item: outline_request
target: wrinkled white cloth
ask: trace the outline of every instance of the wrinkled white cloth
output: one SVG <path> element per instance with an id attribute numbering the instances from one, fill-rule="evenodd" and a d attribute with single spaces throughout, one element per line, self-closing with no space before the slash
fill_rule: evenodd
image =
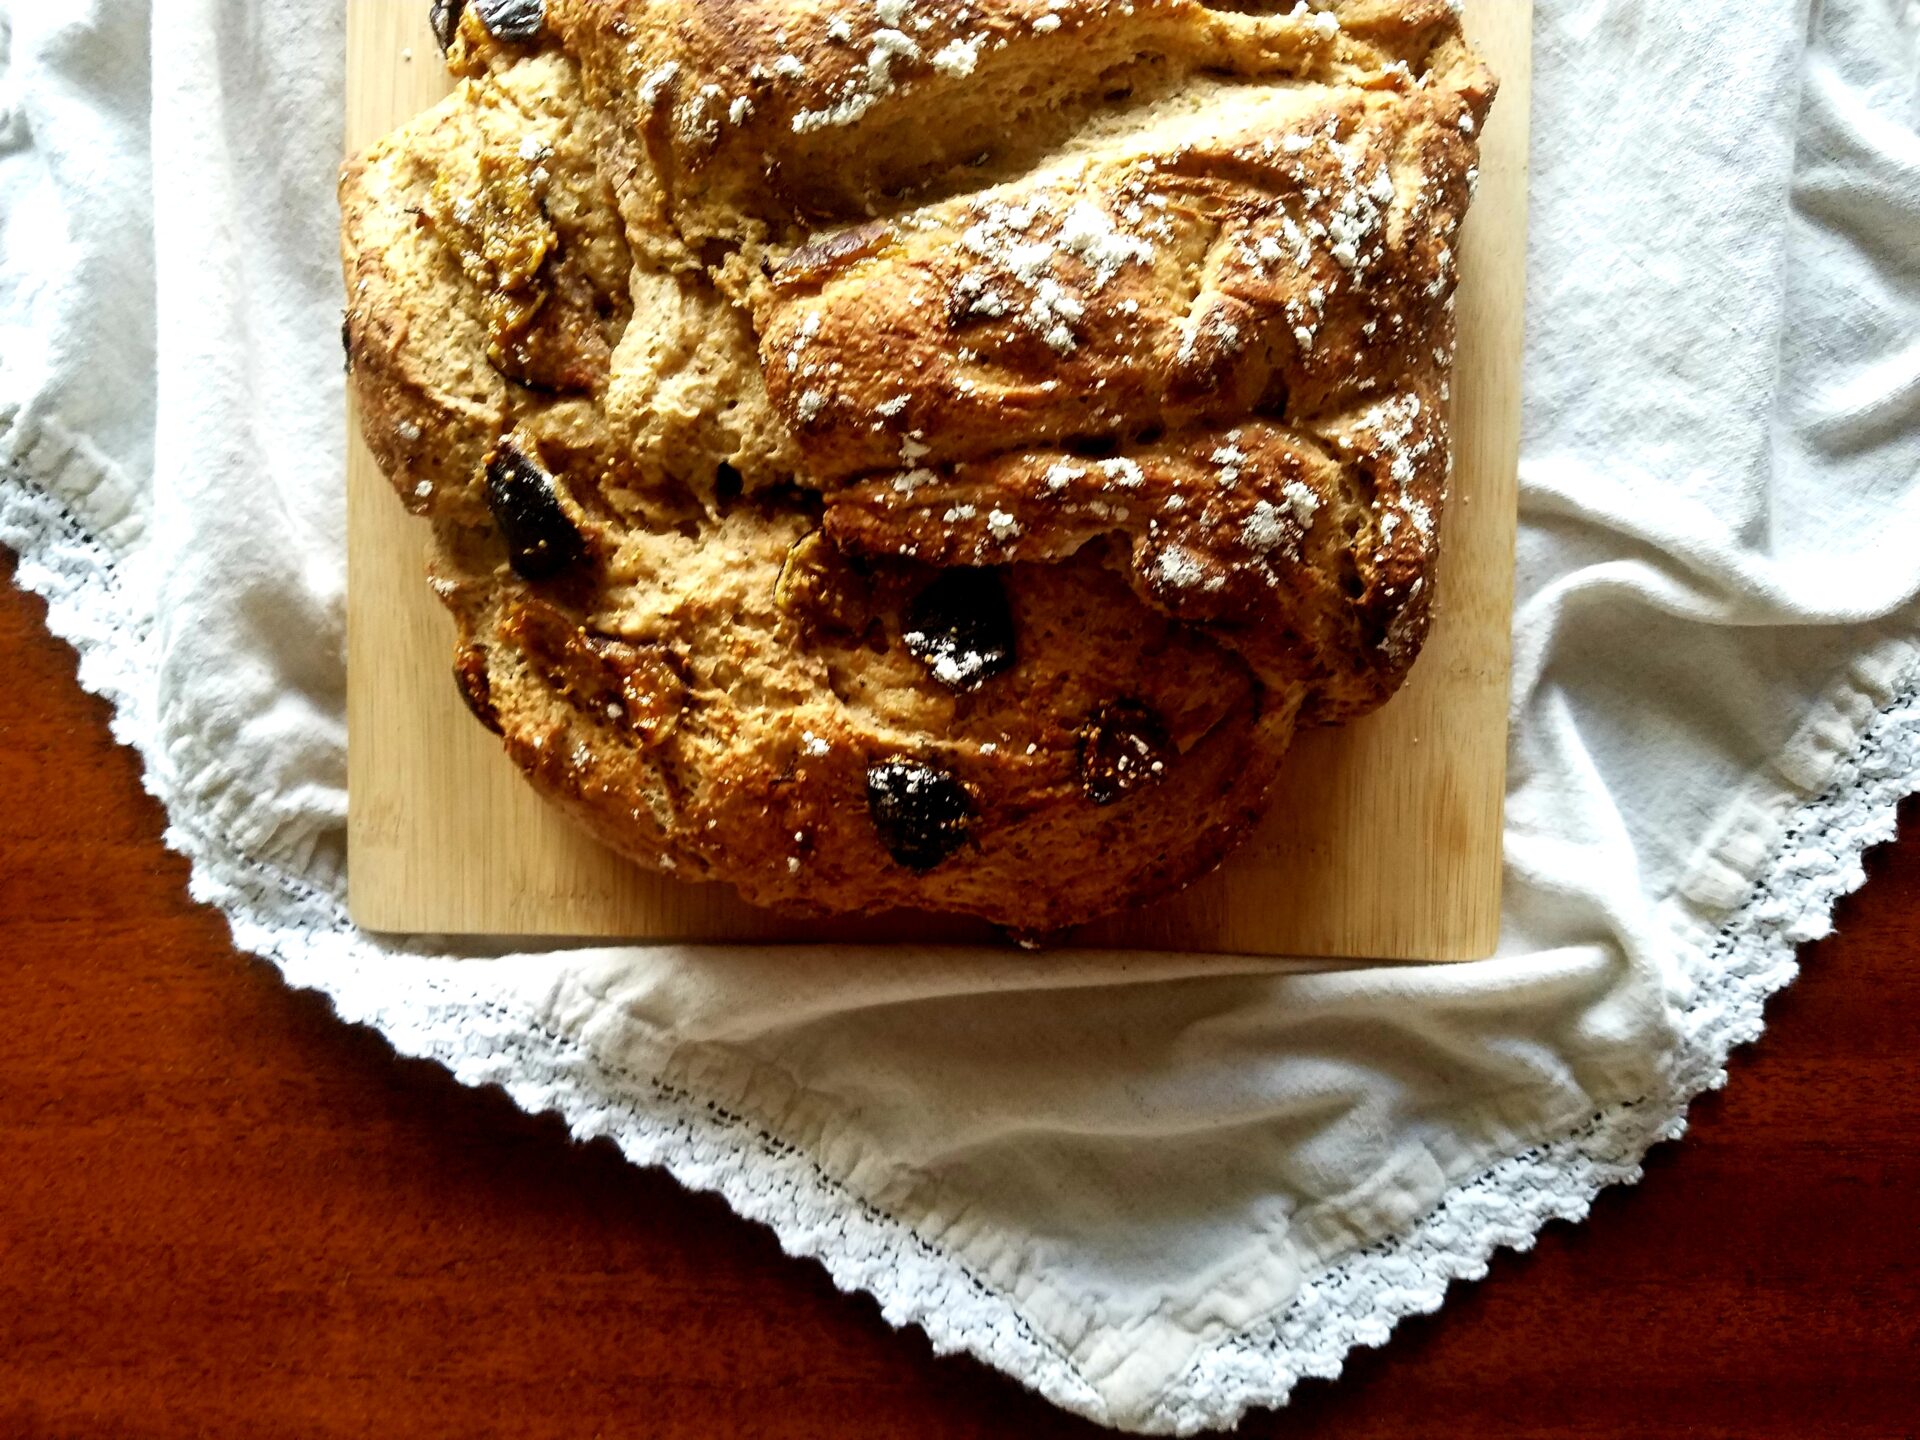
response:
<path id="1" fill-rule="evenodd" d="M 341 140 L 343 7 L 211 0 L 0 0 L 0 532 L 145 763 L 201 897 L 227 910 L 238 941 L 418 1053 L 715 1191 L 946 1349 L 968 1349 L 1078 1412 L 1137 1431 L 1225 1425 L 1440 1300 L 1447 1283 L 1635 1170 L 1757 1020 L 1900 797 L 1920 783 L 1920 7 L 1909 0 L 1539 0 L 1528 343 L 1505 937 L 1499 958 L 1479 965 L 1308 970 L 1272 962 L 1145 956 L 601 947 L 519 955 L 400 945 L 357 934 L 343 916 L 343 436 L 333 178 Z"/>

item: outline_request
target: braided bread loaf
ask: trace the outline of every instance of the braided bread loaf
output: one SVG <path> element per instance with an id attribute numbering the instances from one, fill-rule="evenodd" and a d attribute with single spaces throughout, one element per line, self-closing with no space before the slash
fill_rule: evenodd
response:
<path id="1" fill-rule="evenodd" d="M 538 785 L 633 859 L 687 878 L 723 880 L 757 904 L 810 914 L 912 907 L 977 915 L 1025 932 L 1049 932 L 1190 882 L 1256 824 L 1296 726 L 1346 721 L 1393 694 L 1424 639 L 1446 479 L 1455 247 L 1494 84 L 1443 0 L 440 0 L 434 16 L 459 84 L 450 99 L 347 165 L 342 182 L 350 364 L 369 443 L 409 508 L 434 522 L 433 583 L 460 623 L 456 676 L 471 706 Z"/>

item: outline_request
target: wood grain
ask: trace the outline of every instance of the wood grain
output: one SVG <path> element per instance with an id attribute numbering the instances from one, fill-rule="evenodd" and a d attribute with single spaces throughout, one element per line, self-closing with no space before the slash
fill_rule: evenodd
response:
<path id="1" fill-rule="evenodd" d="M 4 1440 L 589 1440 L 1093 1440 L 1100 1435 L 970 1361 L 934 1358 L 920 1334 L 889 1330 L 870 1299 L 839 1295 L 816 1266 L 785 1257 L 767 1232 L 542 1120 L 409 1061 L 231 949 L 223 920 L 185 899 L 186 865 L 160 847 L 164 818 L 139 786 L 136 759 L 108 739 L 106 706 L 77 690 L 72 654 L 43 634 L 40 604 L 13 592 L 0 565 L 0 986 L 0 1422 Z M 1807 952 L 1803 978 L 1771 1006 L 1766 1040 L 1735 1059 L 1730 1089 L 1697 1105 L 1688 1139 L 1656 1151 L 1640 1186 L 1606 1193 L 1582 1227 L 1550 1226 L 1530 1255 L 1503 1254 L 1437 1316 L 1407 1323 L 1384 1350 L 1356 1352 L 1339 1384 L 1308 1383 L 1288 1411 L 1251 1418 L 1240 1434 L 1297 1440 L 1627 1440 L 1898 1440 L 1920 1423 L 1920 1126 L 1920 810 L 1909 808 L 1899 844 L 1872 858 L 1868 890 L 1842 908 L 1838 937 Z"/>
<path id="2" fill-rule="evenodd" d="M 1091 927 L 1078 938 L 1087 945 L 1281 955 L 1463 960 L 1488 955 L 1497 943 L 1523 298 L 1531 4 L 1526 0 L 1467 0 L 1468 27 L 1502 78 L 1502 94 L 1483 137 L 1482 182 L 1462 248 L 1455 485 L 1439 579 L 1440 619 L 1410 684 L 1381 714 L 1344 729 L 1301 738 L 1264 828 L 1221 871 L 1174 900 Z M 729 940 L 987 940 L 992 933 L 973 924 L 907 916 L 823 924 L 800 924 L 749 909 L 723 887 L 675 883 L 620 861 L 539 800 L 460 703 L 448 678 L 453 630 L 422 581 L 424 526 L 405 519 L 357 433 L 349 463 L 351 892 L 355 917 L 371 930 Z M 349 26 L 349 146 L 362 147 L 439 97 L 447 88 L 420 4 L 405 0 L 355 0 Z"/>

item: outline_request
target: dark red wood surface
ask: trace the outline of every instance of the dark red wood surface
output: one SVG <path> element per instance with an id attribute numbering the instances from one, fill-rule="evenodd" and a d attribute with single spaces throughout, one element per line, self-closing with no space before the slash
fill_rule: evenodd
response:
<path id="1" fill-rule="evenodd" d="M 815 1265 L 785 1258 L 767 1232 L 540 1119 L 410 1061 L 232 948 L 221 918 L 187 901 L 185 864 L 160 846 L 161 813 L 140 789 L 135 758 L 108 739 L 106 706 L 77 689 L 72 654 L 43 634 L 41 605 L 0 583 L 0 1372 L 0 1437 L 518 1437 L 1046 1437 L 1096 1434 L 971 1361 L 935 1358 L 919 1334 L 891 1331 L 868 1298 L 838 1295 Z M 1386 1351 L 1356 1354 L 1340 1384 L 1308 1383 L 1289 1411 L 1252 1418 L 1241 1434 L 1329 1437 L 1899 1437 L 1920 1428 L 1920 824 L 1873 859 L 1871 887 L 1842 908 L 1839 936 L 1809 951 L 1803 980 L 1773 1005 L 1766 1040 L 1736 1059 L 1730 1091 L 1697 1105 L 1690 1139 L 1657 1151 L 1641 1186 L 1607 1193 L 1584 1226 L 1552 1225 L 1529 1256 L 1505 1255 L 1436 1316 L 1405 1324 Z"/>

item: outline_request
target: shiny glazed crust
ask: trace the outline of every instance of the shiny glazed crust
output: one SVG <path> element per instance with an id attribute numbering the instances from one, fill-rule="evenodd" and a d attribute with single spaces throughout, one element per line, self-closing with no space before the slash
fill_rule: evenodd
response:
<path id="1" fill-rule="evenodd" d="M 1258 821 L 1296 726 L 1364 714 L 1399 687 L 1425 636 L 1446 481 L 1455 248 L 1493 85 L 1444 0 L 1200 4 L 1194 0 L 551 0 L 530 39 L 489 33 L 501 7 L 474 0 L 449 37 L 457 93 L 347 166 L 342 181 L 350 363 L 369 444 L 410 509 L 434 521 L 434 584 L 461 623 L 457 682 L 532 780 L 634 860 L 689 878 L 724 880 L 754 903 L 808 914 L 910 908 L 975 914 L 1025 932 L 1053 931 L 1184 884 L 1213 867 Z"/>

